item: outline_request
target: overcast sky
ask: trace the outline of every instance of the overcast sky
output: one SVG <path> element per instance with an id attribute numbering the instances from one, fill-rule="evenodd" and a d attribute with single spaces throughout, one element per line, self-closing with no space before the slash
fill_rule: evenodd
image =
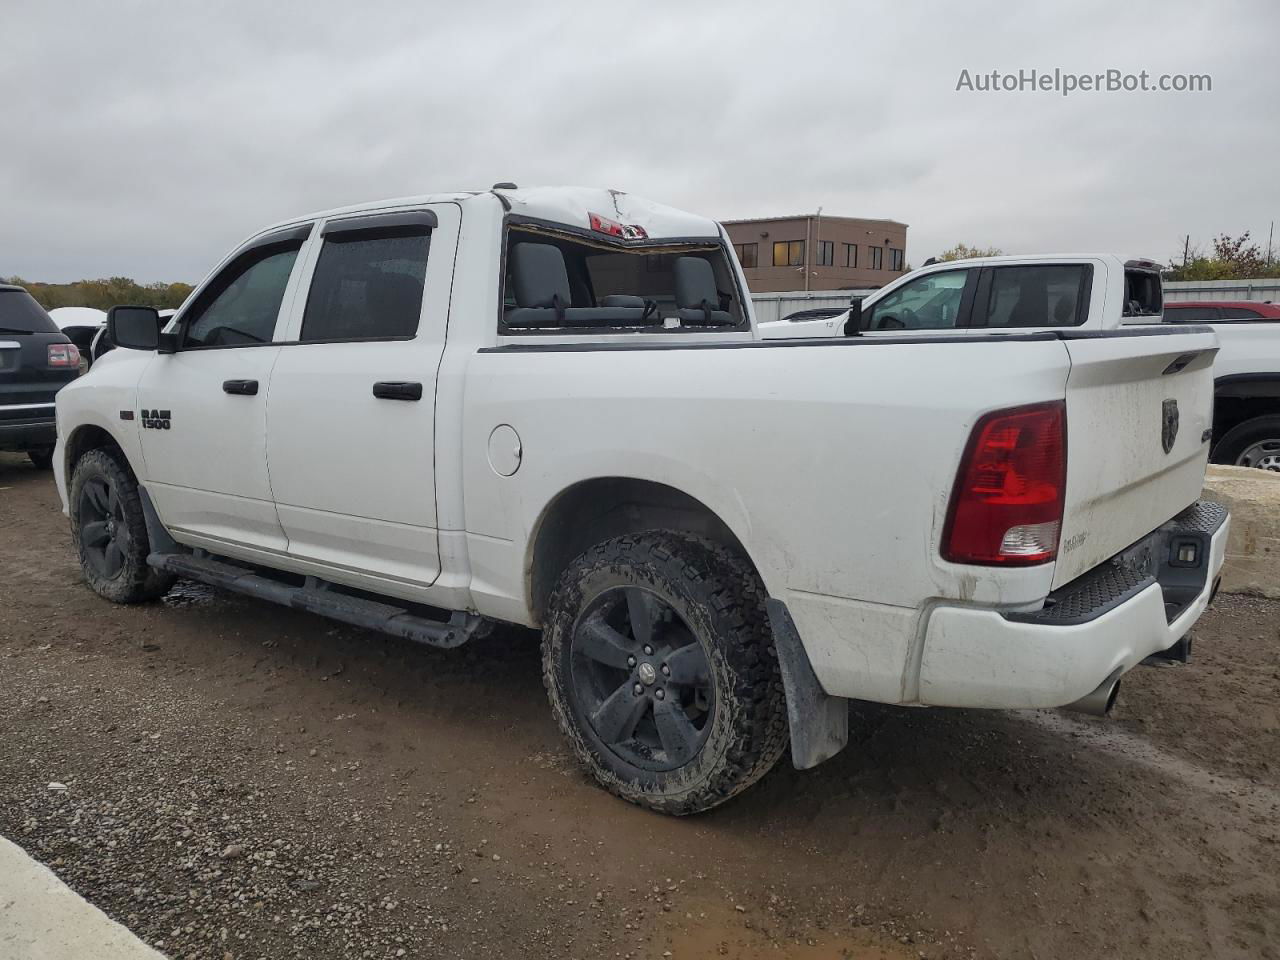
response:
<path id="1" fill-rule="evenodd" d="M 1170 258 L 1187 232 L 1205 247 L 1215 233 L 1251 230 L 1265 247 L 1269 222 L 1280 215 L 1280 3 L 1120 3 L 1077 0 L 1037 11 L 1032 3 L 692 3 L 328 2 L 114 3 L 9 0 L 3 13 L 4 55 L 0 59 L 0 275 L 55 281 L 114 275 L 195 282 L 238 240 L 273 221 L 307 211 L 384 197 L 487 187 L 495 181 L 610 186 L 721 219 L 803 212 L 890 218 L 909 223 L 907 259 L 915 265 L 957 241 L 1002 247 L 1006 253 L 1083 250 Z M 1021 69 L 1211 74 L 1209 93 L 957 93 L 960 75 Z"/>

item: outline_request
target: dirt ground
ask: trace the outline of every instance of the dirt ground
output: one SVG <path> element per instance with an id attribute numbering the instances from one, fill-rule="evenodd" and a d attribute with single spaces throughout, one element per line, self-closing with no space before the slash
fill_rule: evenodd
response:
<path id="1" fill-rule="evenodd" d="M 1104 721 L 1056 711 L 992 713 L 857 706 L 851 747 L 828 764 L 801 774 L 784 763 L 748 794 L 709 814 L 679 821 L 637 810 L 596 789 L 570 762 L 549 715 L 539 677 L 536 635 L 508 630 L 455 652 L 425 649 L 266 604 L 182 584 L 162 603 L 128 609 L 103 602 L 82 584 L 51 478 L 18 457 L 0 453 L 0 829 L 112 916 L 173 957 L 608 957 L 847 958 L 1280 958 L 1280 603 L 1223 596 L 1197 629 L 1194 661 L 1186 667 L 1141 668 L 1126 678 L 1114 719 Z"/>

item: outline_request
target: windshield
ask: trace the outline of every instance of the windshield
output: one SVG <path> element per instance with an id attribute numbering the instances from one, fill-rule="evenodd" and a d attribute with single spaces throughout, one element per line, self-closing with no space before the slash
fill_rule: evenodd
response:
<path id="1" fill-rule="evenodd" d="M 0 334 L 58 333 L 58 328 L 42 307 L 25 290 L 19 289 L 0 290 Z"/>

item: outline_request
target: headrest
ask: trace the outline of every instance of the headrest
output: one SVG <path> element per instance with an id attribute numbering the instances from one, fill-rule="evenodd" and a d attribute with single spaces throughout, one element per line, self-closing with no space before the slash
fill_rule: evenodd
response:
<path id="1" fill-rule="evenodd" d="M 510 253 L 512 278 L 516 303 L 521 307 L 553 307 L 557 298 L 562 307 L 572 303 L 569 281 L 563 255 L 559 248 L 550 244 L 526 242 L 520 242 L 512 246 Z"/>
<path id="2" fill-rule="evenodd" d="M 709 261 L 701 258 L 689 256 L 681 256 L 676 259 L 674 265 L 675 295 L 677 308 L 700 308 L 705 301 L 714 307 L 718 306 L 719 300 L 713 268 Z"/>

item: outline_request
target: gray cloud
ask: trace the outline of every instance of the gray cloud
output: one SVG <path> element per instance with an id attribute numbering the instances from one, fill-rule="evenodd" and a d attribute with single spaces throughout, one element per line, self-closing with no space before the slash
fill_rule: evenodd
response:
<path id="1" fill-rule="evenodd" d="M 910 222 L 908 258 L 916 263 L 961 239 L 1020 252 L 1072 249 L 1169 256 L 1185 232 L 1205 243 L 1218 230 L 1264 234 L 1280 208 L 1276 175 L 1279 7 L 1270 2 L 1117 4 L 1086 0 L 1046 8 L 992 2 L 899 4 L 585 3 L 313 3 L 31 3 L 6 11 L 0 161 L 0 274 L 50 280 L 121 274 L 144 280 L 197 280 L 233 243 L 266 223 L 305 211 L 381 197 L 487 186 L 494 181 L 609 185 L 724 219 L 813 209 Z M 979 94 L 954 91 L 959 72 L 1056 68 L 1083 73 L 1108 69 L 1213 75 L 1212 93 Z"/>

